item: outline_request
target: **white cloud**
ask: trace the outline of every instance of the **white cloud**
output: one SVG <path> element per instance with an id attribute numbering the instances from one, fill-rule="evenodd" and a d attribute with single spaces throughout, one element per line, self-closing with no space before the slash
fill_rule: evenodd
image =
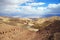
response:
<path id="1" fill-rule="evenodd" d="M 17 13 L 15 12 L 23 13 L 23 15 L 26 14 L 28 15 L 31 14 L 33 15 L 34 14 L 40 15 L 49 14 L 55 14 L 60 13 L 60 3 L 56 4 L 48 4 L 48 6 L 42 7 L 47 3 L 40 2 L 38 3 L 32 2 L 32 0 L 0 0 L 0 13 Z M 26 3 L 26 4 L 28 6 L 20 6 L 18 5 L 23 3 Z M 33 3 L 27 3 L 25 2 L 30 1 Z M 33 17 L 38 17 L 40 16 L 36 16 L 36 15 Z M 35 6 L 37 7 L 32 7 Z M 28 18 L 29 17 L 30 17 L 29 15 Z M 34 16 L 31 16 L 32 17 Z"/>
<path id="2" fill-rule="evenodd" d="M 60 13 L 60 4 L 48 4 L 48 6 L 44 7 L 38 7 L 36 8 L 29 5 L 30 6 L 20 6 L 21 9 L 22 7 L 21 13 L 30 14 L 28 13 L 33 14 L 43 15 L 48 14 L 56 14 Z"/>
<path id="3" fill-rule="evenodd" d="M 44 13 L 46 9 L 46 7 L 41 7 L 35 8 L 31 6 L 20 6 L 21 10 L 21 13 L 30 14 L 40 14 L 40 15 Z"/>
<path id="4" fill-rule="evenodd" d="M 8 5 L 6 6 L 0 6 L 0 10 L 1 8 L 0 12 L 5 13 L 11 13 L 18 12 L 20 10 L 16 9 L 20 7 L 16 5 Z"/>
<path id="5" fill-rule="evenodd" d="M 33 2 L 35 3 L 29 3 L 27 4 L 26 2 L 26 5 L 33 6 L 40 6 L 46 4 L 42 2 L 37 3 Z"/>
<path id="6" fill-rule="evenodd" d="M 12 4 L 10 5 L 15 4 L 19 4 L 27 2 L 25 1 L 30 1 L 28 0 L 0 0 L 0 4 L 9 4 L 7 5 Z"/>
<path id="7" fill-rule="evenodd" d="M 26 3 L 24 2 L 30 1 L 32 0 L 0 0 L 0 13 L 11 13 L 20 12 L 19 8 L 19 4 Z"/>
<path id="8" fill-rule="evenodd" d="M 60 6 L 60 2 L 59 4 L 50 4 L 49 3 L 48 8 L 56 8 Z"/>
<path id="9" fill-rule="evenodd" d="M 52 14 L 56 14 L 60 13 L 60 3 L 58 4 L 49 4 L 47 8 L 48 11 L 46 12 Z"/>
<path id="10" fill-rule="evenodd" d="M 49 4 L 48 7 L 51 8 L 55 8 L 59 5 L 55 4 Z"/>

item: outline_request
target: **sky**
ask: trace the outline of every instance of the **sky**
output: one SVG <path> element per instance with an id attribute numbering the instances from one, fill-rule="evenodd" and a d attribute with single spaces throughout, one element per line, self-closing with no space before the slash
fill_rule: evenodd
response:
<path id="1" fill-rule="evenodd" d="M 60 16 L 60 0 L 0 0 L 0 16 L 8 16 L 17 17 L 21 17 L 34 18 L 44 17 L 53 16 Z"/>

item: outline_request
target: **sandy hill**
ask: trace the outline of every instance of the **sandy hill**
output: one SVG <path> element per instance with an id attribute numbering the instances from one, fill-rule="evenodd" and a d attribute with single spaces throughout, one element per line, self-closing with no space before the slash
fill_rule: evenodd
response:
<path id="1" fill-rule="evenodd" d="M 19 26 L 24 25 L 24 26 L 28 24 L 28 23 L 32 23 L 32 20 L 28 18 L 18 18 L 6 17 L 0 17 L 0 24 L 1 22 L 14 26 Z"/>
<path id="2" fill-rule="evenodd" d="M 22 18 L 20 19 L 20 18 L 9 18 L 9 17 L 0 17 L 0 40 L 59 40 L 60 36 L 57 35 L 60 35 L 60 17 L 55 16 L 55 17 L 49 17 L 49 18 L 41 18 L 36 20 L 36 21 L 35 20 L 27 19 L 24 18 L 23 19 Z M 31 27 L 31 30 L 29 30 L 28 28 L 25 28 L 25 27 Z M 34 30 L 32 30 L 32 29 L 39 29 L 38 31 L 34 31 Z M 22 24 L 21 22 L 23 22 Z M 19 24 L 18 26 L 17 24 Z M 29 26 L 28 24 L 30 24 Z M 33 23 L 34 25 L 32 25 Z M 23 26 L 25 26 L 23 27 Z M 27 22 L 26 21 L 27 21 Z M 27 24 L 26 23 L 27 23 Z M 31 30 L 32 30 L 32 31 Z"/>
<path id="3" fill-rule="evenodd" d="M 32 40 L 33 37 L 34 39 L 35 33 L 35 32 L 30 31 L 21 27 L 13 26 L 2 23 L 1 25 L 0 23 L 0 40 Z"/>

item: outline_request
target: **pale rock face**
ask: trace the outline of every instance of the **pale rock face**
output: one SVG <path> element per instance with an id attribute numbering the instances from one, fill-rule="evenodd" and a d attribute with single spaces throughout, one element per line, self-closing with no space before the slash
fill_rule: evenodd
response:
<path id="1" fill-rule="evenodd" d="M 35 24 L 30 23 L 27 25 L 32 26 Z"/>
<path id="2" fill-rule="evenodd" d="M 31 28 L 31 26 L 27 26 L 27 29 L 31 31 L 36 31 L 34 32 L 39 31 L 39 29 Z"/>
<path id="3" fill-rule="evenodd" d="M 34 31 L 38 31 L 40 29 L 31 28 L 31 26 L 35 25 L 30 23 L 29 23 L 27 28 L 29 29 L 27 30 Z"/>
<path id="4" fill-rule="evenodd" d="M 28 23 L 23 23 L 26 24 Z"/>

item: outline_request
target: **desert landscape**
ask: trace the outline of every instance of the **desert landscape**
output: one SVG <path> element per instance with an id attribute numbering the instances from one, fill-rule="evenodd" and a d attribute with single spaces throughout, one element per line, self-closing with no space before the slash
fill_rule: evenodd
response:
<path id="1" fill-rule="evenodd" d="M 35 19 L 31 18 L 18 18 L 10 17 L 0 16 L 0 40 L 60 40 L 60 17 L 59 16 L 55 16 L 44 18 L 33 18 Z"/>

